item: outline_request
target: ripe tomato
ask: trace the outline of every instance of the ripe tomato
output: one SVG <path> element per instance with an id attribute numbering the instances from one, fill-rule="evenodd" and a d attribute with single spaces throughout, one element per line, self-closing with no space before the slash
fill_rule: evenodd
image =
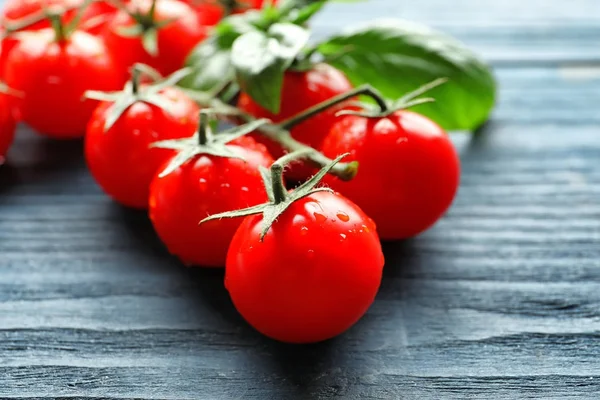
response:
<path id="1" fill-rule="evenodd" d="M 167 88 L 158 93 L 169 107 L 170 113 L 155 105 L 140 101 L 131 105 L 109 129 L 105 131 L 105 121 L 114 110 L 114 102 L 103 102 L 98 105 L 88 125 L 85 140 L 85 156 L 90 172 L 104 191 L 118 202 L 126 206 L 143 209 L 148 208 L 149 186 L 160 166 L 172 155 L 172 151 L 161 149 L 149 149 L 150 143 L 160 140 L 189 137 L 194 134 L 197 124 L 199 109 L 193 101 L 177 88 Z"/>
<path id="2" fill-rule="evenodd" d="M 75 31 L 68 37 L 58 41 L 54 30 L 49 28 L 32 33 L 21 40 L 11 52 L 7 61 L 5 73 L 5 81 L 8 86 L 24 93 L 24 98 L 17 101 L 21 119 L 41 133 L 57 138 L 70 138 L 79 137 L 84 134 L 86 125 L 96 105 L 95 101 L 82 99 L 86 90 L 110 91 L 120 89 L 123 83 L 105 46 L 100 39 L 85 32 Z"/>
<path id="3" fill-rule="evenodd" d="M 373 221 L 354 204 L 343 196 L 327 192 L 316 192 L 291 204 L 276 220 L 261 243 L 262 215 L 247 216 L 234 236 L 227 257 L 225 284 L 238 311 L 255 329 L 276 340 L 293 343 L 307 343 L 323 341 L 343 333 L 362 317 L 373 302 L 380 285 L 384 260 L 380 243 Z"/>
<path id="4" fill-rule="evenodd" d="M 128 12 L 122 10 L 116 13 L 103 34 L 108 48 L 120 63 L 120 68 L 124 76 L 129 75 L 129 68 L 134 64 L 139 62 L 155 67 L 162 75 L 168 75 L 183 67 L 186 57 L 195 46 L 209 34 L 201 18 L 186 4 L 177 0 L 156 0 L 154 14 L 150 17 L 149 12 L 152 5 L 152 0 L 141 0 L 141 1 L 129 3 Z M 142 36 L 125 36 L 121 33 L 123 29 L 130 29 L 137 26 L 146 32 L 150 29 L 157 29 L 156 40 L 157 50 L 155 55 L 148 53 L 143 44 Z M 132 16 L 131 13 L 144 14 L 151 28 L 141 26 Z M 161 26 L 161 22 L 166 24 Z"/>
<path id="5" fill-rule="evenodd" d="M 5 24 L 15 24 L 22 23 L 26 20 L 36 16 L 40 16 L 39 20 L 15 31 L 34 31 L 50 27 L 50 21 L 46 18 L 41 17 L 45 8 L 64 10 L 62 19 L 64 24 L 70 22 L 83 4 L 85 0 L 8 0 L 4 3 L 4 7 L 1 16 Z M 95 18 L 101 14 L 106 14 L 110 12 L 116 12 L 116 8 L 108 3 L 103 1 L 98 1 L 89 5 L 80 19 L 80 25 L 86 26 L 86 23 Z M 10 35 L 3 38 L 1 42 L 2 50 L 0 54 L 0 74 L 4 67 L 8 55 L 12 49 L 17 44 L 18 40 Z M 90 31 L 93 33 L 98 31 L 100 25 L 96 23 Z"/>
<path id="6" fill-rule="evenodd" d="M 74 11 L 73 7 L 77 6 L 81 0 L 7 0 L 4 4 L 1 17 L 5 24 L 17 23 L 35 15 L 39 13 L 46 7 L 63 7 L 71 9 L 67 13 L 67 19 L 71 18 Z M 8 55 L 14 46 L 18 43 L 18 39 L 11 36 L 7 36 L 2 39 L 1 44 L 2 51 L 0 53 L 0 70 L 3 71 Z M 28 26 L 25 30 L 37 30 L 50 27 L 50 21 L 45 18 Z"/>
<path id="7" fill-rule="evenodd" d="M 345 182 L 331 176 L 326 178 L 326 182 L 335 190 L 339 191 L 353 201 L 375 220 L 381 239 L 394 240 L 416 236 L 434 224 L 450 206 L 456 194 L 460 178 L 460 162 L 455 148 L 442 128 L 427 118 L 413 112 L 403 110 L 395 112 L 388 117 L 370 119 L 354 116 L 343 117 L 331 130 L 322 147 L 323 154 L 330 157 L 349 152 L 346 161 L 358 161 L 360 166 L 357 176 L 353 180 Z"/>
<path id="8" fill-rule="evenodd" d="M 258 118 L 268 118 L 276 122 L 280 122 L 297 114 L 315 105 L 352 89 L 352 85 L 342 72 L 326 64 L 318 64 L 313 69 L 303 72 L 287 71 L 284 77 L 280 113 L 275 115 L 262 108 L 246 94 L 241 94 L 238 103 L 238 107 Z M 315 148 L 319 148 L 323 140 L 336 120 L 335 113 L 345 106 L 341 105 L 338 107 L 334 107 L 311 118 L 298 125 L 291 130 L 291 134 L 296 140 Z M 287 175 L 293 179 L 303 179 L 311 175 L 312 169 L 294 163 Z M 265 144 L 275 158 L 281 157 L 284 153 L 283 149 L 276 143 L 256 135 L 257 140 Z"/>
<path id="9" fill-rule="evenodd" d="M 157 233 L 170 251 L 188 265 L 194 265 L 216 267 L 224 266 L 228 248 L 232 238 L 241 221 L 236 219 L 226 219 L 208 222 L 199 226 L 199 222 L 208 215 L 263 203 L 267 198 L 258 169 L 259 166 L 269 167 L 273 160 L 263 145 L 256 143 L 251 137 L 242 137 L 227 145 L 228 149 L 242 156 L 246 161 L 235 158 L 227 158 L 202 154 L 197 156 L 165 177 L 156 177 L 151 185 L 149 205 L 150 217 Z"/>
<path id="10" fill-rule="evenodd" d="M 11 104 L 11 100 L 6 94 L 0 93 L 0 164 L 4 163 L 6 154 L 13 140 L 15 131 L 16 123 Z"/>

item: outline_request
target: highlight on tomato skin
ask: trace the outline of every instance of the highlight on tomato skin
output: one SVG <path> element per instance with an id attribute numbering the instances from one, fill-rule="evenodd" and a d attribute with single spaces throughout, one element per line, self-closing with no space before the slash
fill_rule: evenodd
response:
<path id="1" fill-rule="evenodd" d="M 257 118 L 268 118 L 276 122 L 280 122 L 293 116 L 315 105 L 351 90 L 352 86 L 346 76 L 340 71 L 326 64 L 317 64 L 310 70 L 301 72 L 293 71 L 287 71 L 284 76 L 280 112 L 275 115 L 266 110 L 256 103 L 249 95 L 242 93 L 239 98 L 237 106 L 241 109 Z M 292 136 L 297 140 L 314 148 L 319 148 L 332 126 L 339 119 L 334 115 L 345 105 L 341 105 L 322 112 L 295 127 L 291 130 Z M 314 174 L 315 169 L 300 162 L 295 162 L 285 173 L 292 180 L 303 180 Z M 275 159 L 281 157 L 285 152 L 279 144 L 259 135 L 254 135 L 255 139 L 266 145 Z"/>
<path id="2" fill-rule="evenodd" d="M 338 336 L 353 326 L 366 312 L 374 301 L 380 285 L 384 263 L 384 258 L 375 225 L 371 219 L 357 206 L 340 194 L 327 192 L 318 192 L 295 202 L 277 219 L 261 243 L 262 215 L 246 217 L 234 237 L 227 256 L 225 284 L 236 308 L 248 323 L 264 335 L 279 341 L 298 344 L 319 342 Z"/>
<path id="3" fill-rule="evenodd" d="M 85 92 L 89 90 L 111 91 L 121 89 L 123 81 L 117 72 L 113 58 L 109 55 L 103 42 L 97 37 L 77 29 L 66 37 L 59 39 L 54 29 L 46 28 L 26 36 L 11 51 L 5 65 L 5 83 L 14 90 L 22 93 L 22 97 L 17 98 L 18 111 L 21 119 L 41 134 L 58 139 L 66 139 L 82 137 L 85 132 L 86 126 L 97 104 L 94 100 L 82 100 Z"/>
<path id="4" fill-rule="evenodd" d="M 410 111 L 400 110 L 387 117 L 367 118 L 352 115 L 344 117 L 334 125 L 320 150 L 329 157 L 348 152 L 347 160 L 358 161 L 360 165 L 358 174 L 353 180 L 345 182 L 331 176 L 325 178 L 326 183 L 352 200 L 375 220 L 382 240 L 399 240 L 417 236 L 435 224 L 449 208 L 456 196 L 460 179 L 460 162 L 456 149 L 444 130 L 428 118 Z"/>
<path id="5" fill-rule="evenodd" d="M 124 206 L 141 209 L 147 209 L 151 182 L 159 169 L 173 154 L 171 150 L 149 148 L 152 143 L 161 140 L 183 138 L 193 135 L 197 126 L 199 107 L 182 92 L 175 88 L 167 88 L 157 93 L 169 108 L 167 110 L 139 100 L 131 105 L 108 130 L 104 129 L 106 121 L 114 110 L 114 102 L 100 102 L 88 124 L 84 144 L 84 152 L 87 166 L 95 180 L 105 193 Z"/>

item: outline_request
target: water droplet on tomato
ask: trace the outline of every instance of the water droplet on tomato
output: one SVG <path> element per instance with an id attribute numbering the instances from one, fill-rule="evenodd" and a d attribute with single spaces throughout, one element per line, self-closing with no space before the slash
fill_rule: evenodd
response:
<path id="1" fill-rule="evenodd" d="M 345 240 L 347 237 L 347 235 L 342 233 L 341 235 L 340 233 L 341 240 Z"/>
<path id="2" fill-rule="evenodd" d="M 362 225 L 362 229 L 363 228 L 365 232 L 369 233 L 370 231 L 369 227 L 365 225 Z"/>
<path id="3" fill-rule="evenodd" d="M 309 228 L 306 226 L 302 226 L 300 230 L 302 235 L 306 235 L 308 232 Z"/>
<path id="4" fill-rule="evenodd" d="M 320 223 L 324 223 L 327 219 L 327 217 L 323 214 L 315 211 L 313 214 L 316 220 L 316 222 Z"/>
<path id="5" fill-rule="evenodd" d="M 241 191 L 244 192 L 249 192 L 249 188 L 244 186 L 242 188 L 241 186 Z"/>
<path id="6" fill-rule="evenodd" d="M 346 213 L 340 211 L 335 215 L 339 218 L 338 219 L 344 222 L 348 222 L 350 218 Z"/>
<path id="7" fill-rule="evenodd" d="M 199 181 L 197 181 L 201 184 L 204 184 L 208 181 L 204 178 L 199 178 Z"/>
<path id="8" fill-rule="evenodd" d="M 307 251 L 308 255 L 308 258 L 313 258 L 315 255 L 315 251 L 311 249 Z"/>
<path id="9" fill-rule="evenodd" d="M 230 184 L 228 183 L 223 183 L 219 186 L 222 188 L 229 188 L 230 186 Z"/>

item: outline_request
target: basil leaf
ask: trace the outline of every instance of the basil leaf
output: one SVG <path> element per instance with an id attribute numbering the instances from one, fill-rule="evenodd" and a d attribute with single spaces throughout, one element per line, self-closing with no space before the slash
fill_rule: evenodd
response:
<path id="1" fill-rule="evenodd" d="M 292 23 L 297 25 L 301 25 L 305 23 L 313 17 L 316 13 L 320 11 L 327 2 L 327 0 L 323 0 L 319 1 L 314 1 L 300 7 L 301 8 L 292 9 L 286 19 L 288 21 Z"/>
<path id="2" fill-rule="evenodd" d="M 269 28 L 268 32 L 252 31 L 240 36 L 233 44 L 231 55 L 231 61 L 236 72 L 237 80 L 242 90 L 252 97 L 259 105 L 275 114 L 279 112 L 284 72 L 292 63 L 297 55 L 305 46 L 309 38 L 309 32 L 302 27 L 289 23 L 275 23 Z"/>
<path id="3" fill-rule="evenodd" d="M 318 50 L 330 64 L 344 72 L 354 85 L 369 84 L 381 91 L 386 98 L 397 99 L 416 88 L 437 78 L 444 77 L 450 79 L 447 83 L 428 92 L 428 96 L 435 98 L 436 102 L 416 106 L 414 110 L 429 117 L 448 130 L 473 130 L 486 121 L 495 102 L 496 84 L 489 67 L 461 43 L 443 34 L 421 25 L 400 20 L 386 19 L 371 22 L 342 34 L 333 37 L 318 45 Z"/>
<path id="4" fill-rule="evenodd" d="M 230 50 L 220 44 L 218 36 L 212 36 L 196 47 L 188 57 L 186 61 L 186 66 L 191 67 L 193 71 L 178 83 L 180 86 L 197 90 L 208 91 L 217 87 L 234 78 L 234 71 L 230 61 Z"/>

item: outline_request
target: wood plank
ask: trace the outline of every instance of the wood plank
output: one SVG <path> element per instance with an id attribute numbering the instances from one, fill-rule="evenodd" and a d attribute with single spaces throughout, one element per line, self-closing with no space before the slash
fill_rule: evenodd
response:
<path id="1" fill-rule="evenodd" d="M 244 323 L 232 305 L 222 284 L 223 272 L 187 270 L 164 250 L 143 213 L 124 210 L 105 197 L 86 172 L 79 143 L 45 141 L 22 129 L 10 157 L 11 166 L 0 169 L 0 398 L 21 398 L 272 399 L 342 398 L 347 399 L 596 398 L 600 392 L 600 365 L 596 349 L 600 330 L 600 139 L 596 106 L 600 99 L 599 3 L 594 0 L 563 2 L 508 0 L 501 2 L 423 0 L 419 2 L 373 0 L 369 6 L 331 6 L 316 24 L 321 34 L 375 15 L 399 16 L 429 23 L 461 38 L 495 64 L 500 84 L 500 101 L 489 126 L 477 136 L 452 135 L 461 153 L 464 172 L 460 193 L 451 211 L 434 229 L 412 241 L 385 244 L 386 270 L 379 297 L 365 318 L 344 336 L 323 344 L 301 347 L 287 346 L 267 340 Z"/>

